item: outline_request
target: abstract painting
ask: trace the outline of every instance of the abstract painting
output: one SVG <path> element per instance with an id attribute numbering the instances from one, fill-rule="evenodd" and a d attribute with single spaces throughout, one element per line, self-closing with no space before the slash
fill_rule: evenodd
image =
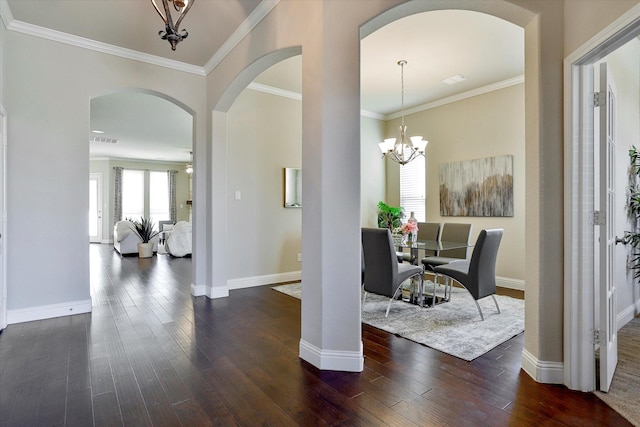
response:
<path id="1" fill-rule="evenodd" d="M 513 216 L 513 155 L 506 155 L 494 157 L 441 164 L 439 172 L 440 198 L 440 216 L 508 217 Z"/>

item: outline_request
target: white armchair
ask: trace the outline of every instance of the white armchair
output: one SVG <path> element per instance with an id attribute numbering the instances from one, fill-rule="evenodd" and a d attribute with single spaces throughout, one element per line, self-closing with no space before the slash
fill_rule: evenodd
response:
<path id="1" fill-rule="evenodd" d="M 192 254 L 192 225 L 190 222 L 180 221 L 174 225 L 172 230 L 166 233 L 165 250 L 171 255 L 175 257 L 183 257 Z"/>
<path id="2" fill-rule="evenodd" d="M 122 221 L 118 221 L 114 226 L 114 249 L 118 251 L 121 255 L 134 254 L 138 254 L 138 249 L 137 244 L 141 242 L 141 240 L 132 229 L 134 226 L 132 222 L 124 220 Z M 156 236 L 150 240 L 154 243 L 152 251 L 157 252 L 158 248 L 158 236 Z"/>

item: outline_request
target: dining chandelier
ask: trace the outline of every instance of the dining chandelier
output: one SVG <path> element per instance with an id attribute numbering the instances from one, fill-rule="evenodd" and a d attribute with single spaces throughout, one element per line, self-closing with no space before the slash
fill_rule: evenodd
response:
<path id="1" fill-rule="evenodd" d="M 407 137 L 407 127 L 404 121 L 404 66 L 408 62 L 405 60 L 401 60 L 396 63 L 401 66 L 401 84 L 402 96 L 401 100 L 402 104 L 402 121 L 399 130 L 399 138 L 389 138 L 378 144 L 384 157 L 388 157 L 397 162 L 401 165 L 405 165 L 419 156 L 424 154 L 428 141 L 423 140 L 422 136 Z"/>
<path id="2" fill-rule="evenodd" d="M 159 0 L 151 0 L 152 3 L 157 12 L 165 23 L 165 30 L 157 32 L 162 40 L 168 40 L 171 46 L 171 49 L 175 51 L 177 44 L 188 37 L 188 32 L 184 29 L 180 33 L 179 27 L 183 19 L 193 4 L 194 0 L 162 0 L 162 9 L 158 5 Z M 174 20 L 171 11 L 172 7 L 177 14 L 177 18 L 174 25 Z"/>

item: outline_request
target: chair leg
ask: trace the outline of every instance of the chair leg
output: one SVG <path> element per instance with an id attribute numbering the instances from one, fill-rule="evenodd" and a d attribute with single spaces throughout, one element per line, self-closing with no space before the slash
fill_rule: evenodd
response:
<path id="1" fill-rule="evenodd" d="M 478 309 L 479 313 L 481 317 L 481 320 L 484 321 L 484 317 L 480 306 L 477 300 L 475 300 L 475 298 L 473 299 Z"/>
<path id="2" fill-rule="evenodd" d="M 393 295 L 390 299 L 388 305 L 385 316 L 385 318 L 388 317 L 389 312 L 390 310 L 391 302 L 396 298 L 399 291 L 401 291 L 402 287 L 400 284 L 396 290 Z"/>
<path id="3" fill-rule="evenodd" d="M 498 313 L 501 313 L 501 311 L 498 305 L 498 303 L 495 297 L 496 296 L 492 294 L 491 297 L 492 297 L 497 309 Z"/>

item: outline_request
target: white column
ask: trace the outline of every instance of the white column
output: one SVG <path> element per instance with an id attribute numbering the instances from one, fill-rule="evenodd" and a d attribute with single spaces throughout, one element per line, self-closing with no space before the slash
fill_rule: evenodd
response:
<path id="1" fill-rule="evenodd" d="M 302 277 L 303 288 L 302 309 L 302 335 L 300 343 L 300 357 L 321 369 L 362 372 L 363 366 L 360 302 L 361 283 L 360 180 L 360 148 L 359 35 L 351 28 L 345 29 L 332 23 L 330 9 L 340 9 L 322 1 L 323 31 L 303 46 L 303 116 L 302 167 L 303 175 L 302 248 L 303 254 Z"/>

